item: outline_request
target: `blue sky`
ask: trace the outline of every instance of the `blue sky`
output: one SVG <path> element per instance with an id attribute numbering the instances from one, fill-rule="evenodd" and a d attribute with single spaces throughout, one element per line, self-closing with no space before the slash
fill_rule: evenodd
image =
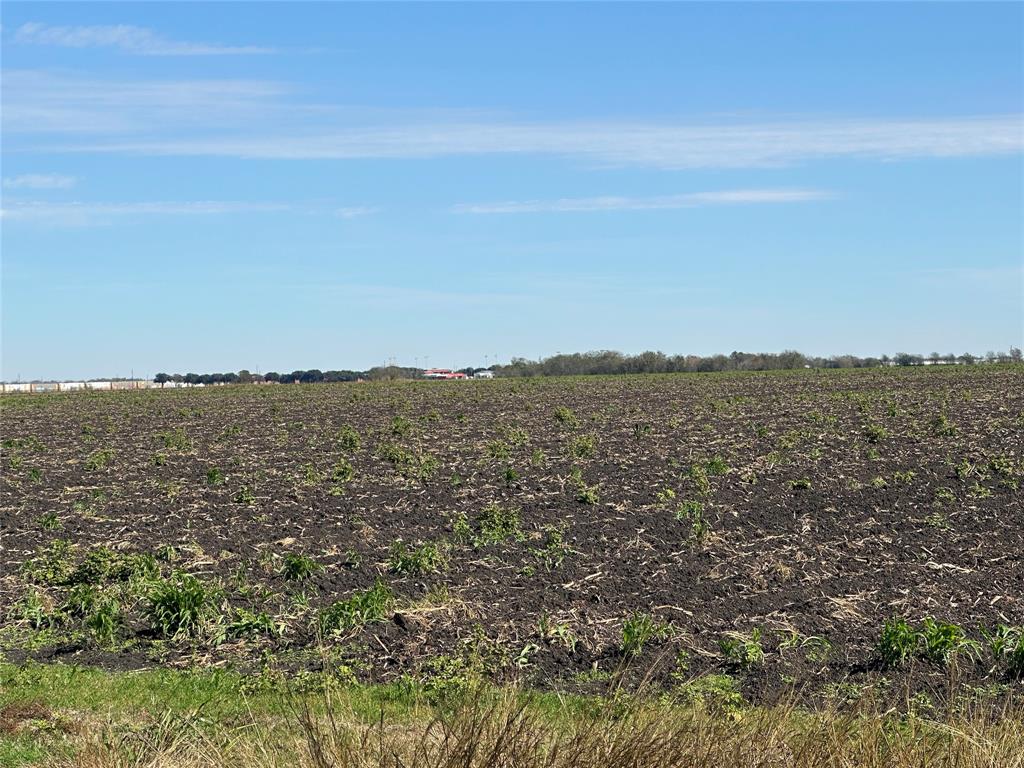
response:
<path id="1" fill-rule="evenodd" d="M 6 379 L 218 371 L 365 368 L 385 361 L 456 366 L 593 349 L 695 353 L 799 349 L 811 354 L 988 351 L 1024 342 L 1022 234 L 1023 5 L 1015 3 L 569 4 L 88 3 L 5 3 L 1 33 L 3 73 L 2 372 Z"/>

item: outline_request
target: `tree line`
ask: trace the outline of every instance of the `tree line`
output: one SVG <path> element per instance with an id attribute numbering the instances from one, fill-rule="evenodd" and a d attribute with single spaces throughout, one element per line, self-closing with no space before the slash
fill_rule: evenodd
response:
<path id="1" fill-rule="evenodd" d="M 806 368 L 860 368 L 886 366 L 913 366 L 930 364 L 965 365 L 1000 362 L 1021 362 L 1022 354 L 1019 348 L 1011 347 L 1007 352 L 990 351 L 982 356 L 965 353 L 958 355 L 933 353 L 927 356 L 905 353 L 875 357 L 859 357 L 851 355 L 824 357 L 808 356 L 792 349 L 777 353 L 749 353 L 735 351 L 728 355 L 669 355 L 656 351 L 647 351 L 632 355 L 607 350 L 555 355 L 537 360 L 514 358 L 506 365 L 493 365 L 486 369 L 470 367 L 458 369 L 470 376 L 482 370 L 491 370 L 498 377 L 515 377 L 688 372 L 754 371 L 787 370 Z M 287 373 L 269 372 L 261 374 L 243 370 L 228 373 L 182 374 L 158 373 L 153 380 L 160 384 L 171 382 L 190 384 L 277 383 L 310 383 L 423 378 L 421 369 L 405 366 L 378 366 L 364 371 L 348 370 L 297 370 Z"/>
<path id="2" fill-rule="evenodd" d="M 804 368 L 857 368 L 887 366 L 910 366 L 930 364 L 974 364 L 980 362 L 1021 362 L 1021 350 L 1012 346 L 1007 353 L 988 352 L 985 356 L 976 356 L 970 353 L 960 355 L 932 353 L 928 356 L 900 353 L 893 356 L 867 357 L 844 355 L 825 357 L 808 356 L 792 349 L 778 353 L 750 353 L 735 351 L 728 355 L 718 354 L 710 356 L 688 355 L 669 355 L 655 351 L 647 351 L 634 355 L 627 355 L 614 351 L 595 351 L 584 353 L 560 354 L 534 361 L 515 357 L 509 365 L 494 366 L 495 376 L 544 376 L 645 373 L 744 371 L 790 370 Z"/>

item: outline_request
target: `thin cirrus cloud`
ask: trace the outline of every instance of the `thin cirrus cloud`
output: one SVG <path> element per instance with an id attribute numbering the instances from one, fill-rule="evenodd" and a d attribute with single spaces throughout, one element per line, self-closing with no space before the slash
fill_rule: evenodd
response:
<path id="1" fill-rule="evenodd" d="M 379 213 L 381 209 L 373 206 L 352 206 L 339 208 L 335 210 L 335 216 L 345 220 L 349 220 Z"/>
<path id="2" fill-rule="evenodd" d="M 405 159 L 518 154 L 576 157 L 599 166 L 636 166 L 669 169 L 782 167 L 813 160 L 837 158 L 889 161 L 918 158 L 943 158 L 1018 154 L 1024 147 L 1019 116 L 988 117 L 906 120 L 864 120 L 754 124 L 695 125 L 684 123 L 550 123 L 546 124 L 429 122 L 379 125 L 371 128 L 315 130 L 259 136 L 230 136 L 150 137 L 65 144 L 55 149 L 67 151 L 165 156 L 217 156 L 250 159 L 343 160 L 356 159 Z"/>
<path id="3" fill-rule="evenodd" d="M 143 202 L 108 203 L 85 203 L 81 202 L 55 203 L 32 201 L 18 202 L 6 204 L 0 212 L 0 217 L 7 221 L 37 222 L 49 225 L 80 226 L 107 223 L 127 217 L 146 216 L 174 216 L 217 215 L 259 212 L 278 212 L 292 210 L 294 206 L 284 203 L 260 203 L 225 201 Z"/>
<path id="4" fill-rule="evenodd" d="M 69 189 L 75 186 L 77 182 L 77 177 L 58 174 L 23 174 L 12 177 L 4 177 L 2 183 L 3 188 L 10 189 L 51 190 Z"/>
<path id="5" fill-rule="evenodd" d="M 130 54 L 154 56 L 202 56 L 266 54 L 275 52 L 274 48 L 255 46 L 238 46 L 170 40 L 162 37 L 150 29 L 131 25 L 54 26 L 31 21 L 18 28 L 13 37 L 14 43 L 72 48 L 114 48 Z"/>
<path id="6" fill-rule="evenodd" d="M 560 213 L 659 210 L 680 209 L 714 205 L 763 204 L 791 203 L 826 200 L 836 196 L 829 191 L 809 189 L 741 189 L 735 190 L 713 191 L 654 197 L 630 197 L 606 196 L 549 200 L 512 201 L 480 204 L 460 204 L 453 206 L 452 211 L 457 213 L 482 214 Z"/>
<path id="7" fill-rule="evenodd" d="M 639 167 L 670 169 L 783 167 L 822 159 L 888 160 L 1019 155 L 1024 147 L 1021 114 L 907 118 L 814 118 L 748 121 L 696 119 L 556 121 L 526 122 L 469 110 L 364 109 L 337 103 L 310 101 L 288 83 L 256 80 L 105 80 L 29 69 L 5 72 L 3 124 L 7 146 L 28 152 L 74 152 L 160 156 L 192 156 L 301 160 L 410 159 L 467 156 L 535 155 L 571 158 L 588 166 Z"/>

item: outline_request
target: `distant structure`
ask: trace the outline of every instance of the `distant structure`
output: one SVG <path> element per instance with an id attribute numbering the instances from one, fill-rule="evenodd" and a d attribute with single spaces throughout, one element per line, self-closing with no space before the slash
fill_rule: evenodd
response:
<path id="1" fill-rule="evenodd" d="M 463 380 L 469 378 L 464 372 L 441 368 L 432 368 L 423 370 L 422 374 L 424 378 L 430 379 L 449 380 Z"/>
<path id="2" fill-rule="evenodd" d="M 26 382 L 4 383 L 0 384 L 0 393 L 44 393 L 86 391 L 114 391 L 148 389 L 160 386 L 154 382 L 146 380 L 132 379 L 130 380 L 61 382 Z"/>
<path id="3" fill-rule="evenodd" d="M 476 379 L 494 379 L 494 372 L 490 370 L 479 370 L 474 373 L 473 378 Z"/>

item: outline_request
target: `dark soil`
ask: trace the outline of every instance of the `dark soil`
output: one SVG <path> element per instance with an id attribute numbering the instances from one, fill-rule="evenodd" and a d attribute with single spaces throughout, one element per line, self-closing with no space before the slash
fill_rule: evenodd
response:
<path id="1" fill-rule="evenodd" d="M 232 664 L 254 669 L 270 664 L 293 670 L 344 663 L 362 680 L 438 675 L 438 656 L 536 685 L 593 691 L 620 680 L 672 686 L 710 671 L 734 675 L 749 698 L 766 701 L 794 688 L 812 694 L 880 680 L 903 692 L 1018 685 L 987 647 L 980 629 L 1024 624 L 1024 367 L 977 366 L 973 368 L 292 386 L 8 397 L 3 402 L 2 505 L 0 509 L 0 609 L 4 617 L 3 651 L 13 661 L 29 656 L 113 667 Z M 56 613 L 68 587 L 31 581 L 23 566 L 58 538 L 75 544 L 74 559 L 101 545 L 123 553 L 159 553 L 164 575 L 177 568 L 223 586 L 225 623 L 236 607 L 265 612 L 287 627 L 282 637 L 159 639 L 145 619 L 145 587 L 124 603 L 126 619 L 115 643 L 99 643 L 72 620 L 59 617 L 34 630 L 23 600 L 31 589 Z M 884 669 L 875 650 L 884 620 L 899 615 L 918 625 L 926 616 L 961 625 L 981 649 L 944 665 L 921 659 Z M 319 641 L 313 627 L 319 610 L 373 584 L 379 576 L 397 596 L 383 620 Z M 519 513 L 523 538 L 476 546 L 452 528 L 463 514 L 471 528 L 491 503 Z M 397 540 L 447 548 L 448 566 L 432 573 L 402 574 L 389 564 Z M 637 612 L 669 625 L 634 657 L 622 654 L 623 622 Z M 748 636 L 757 627 L 766 658 L 748 666 L 729 663 L 718 644 L 730 631 Z M 307 553 L 326 567 L 304 582 L 288 582 L 279 571 L 285 553 Z M 562 530 L 567 551 L 559 564 L 538 556 L 554 530 Z M 575 647 L 539 627 L 545 622 L 577 637 Z M 406 451 L 407 466 L 380 455 L 383 445 Z M 354 469 L 351 481 L 331 480 L 341 458 Z M 359 448 L 346 447 L 338 432 L 347 426 L 360 435 Z M 698 532 L 689 501 L 700 503 L 708 531 Z"/>

